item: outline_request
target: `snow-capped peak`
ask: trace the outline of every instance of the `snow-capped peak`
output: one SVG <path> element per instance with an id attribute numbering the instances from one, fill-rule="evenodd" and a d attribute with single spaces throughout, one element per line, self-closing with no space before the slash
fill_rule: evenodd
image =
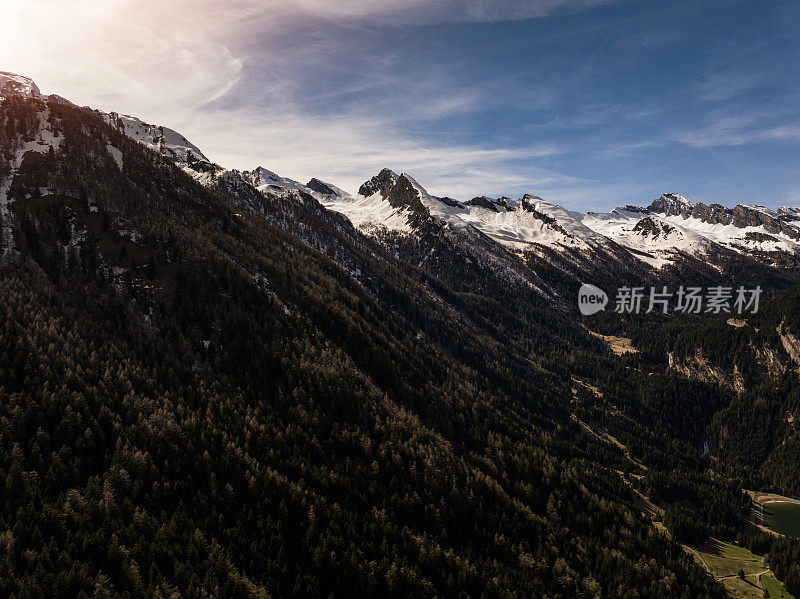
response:
<path id="1" fill-rule="evenodd" d="M 112 112 L 107 114 L 103 113 L 101 115 L 104 120 L 124 134 L 182 165 L 192 165 L 199 162 L 211 164 L 207 157 L 193 144 L 188 141 L 183 135 L 169 128 L 146 123 L 135 117 Z"/>
<path id="2" fill-rule="evenodd" d="M 796 221 L 800 220 L 800 207 L 781 206 L 776 212 L 778 218 L 785 221 Z"/>
<path id="3" fill-rule="evenodd" d="M 98 111 L 99 115 L 108 123 L 127 136 L 147 146 L 184 167 L 190 167 L 198 171 L 207 171 L 215 168 L 203 153 L 178 132 L 166 127 L 148 124 L 135 117 L 118 114 L 114 112 L 104 113 Z M 28 77 L 9 72 L 0 71 L 0 97 L 16 96 L 26 98 L 71 105 L 75 106 L 72 102 L 58 95 L 43 95 L 33 80 Z"/>
<path id="4" fill-rule="evenodd" d="M 432 197 L 423 186 L 416 181 L 412 176 L 406 173 L 401 173 L 400 177 L 403 177 L 408 180 L 417 191 L 421 197 Z"/>
<path id="5" fill-rule="evenodd" d="M 695 202 L 678 193 L 664 193 L 646 208 L 628 205 L 606 213 L 576 213 L 529 193 L 517 198 L 478 196 L 466 202 L 431 195 L 414 177 L 385 168 L 362 185 L 357 196 L 314 177 L 305 184 L 279 175 L 261 166 L 249 172 L 228 171 L 210 162 L 200 150 L 179 133 L 166 127 L 148 124 L 135 117 L 97 111 L 97 115 L 124 134 L 170 159 L 198 180 L 209 184 L 225 176 L 238 177 L 267 195 L 312 196 L 325 207 L 345 214 L 355 226 L 366 232 L 383 229 L 412 233 L 433 221 L 491 253 L 496 252 L 480 240 L 493 241 L 514 253 L 553 256 L 555 252 L 573 259 L 612 255 L 632 262 L 638 259 L 656 267 L 674 262 L 684 255 L 703 258 L 719 255 L 721 250 L 775 256 L 778 261 L 782 252 L 800 256 L 800 207 L 785 206 L 773 211 L 756 203 L 729 208 L 720 204 L 706 204 Z M 48 102 L 69 102 L 58 96 L 44 96 L 31 78 L 0 70 L 0 99 L 13 96 Z M 119 149 L 110 144 L 109 151 L 121 169 L 124 163 Z M 55 139 L 43 139 L 35 147 L 54 147 Z"/>
<path id="6" fill-rule="evenodd" d="M 653 212 L 661 213 L 670 216 L 679 215 L 691 210 L 698 204 L 681 195 L 676 193 L 665 193 L 651 203 L 648 209 Z"/>
<path id="7" fill-rule="evenodd" d="M 299 182 L 289 178 L 283 177 L 272 171 L 261 166 L 259 166 L 251 171 L 245 171 L 241 174 L 247 181 L 263 193 L 269 192 L 274 193 L 281 193 L 287 191 L 293 192 L 300 191 L 307 193 L 311 195 L 316 195 L 311 188 Z"/>
<path id="8" fill-rule="evenodd" d="M 375 176 L 361 185 L 358 191 L 359 195 L 367 197 L 371 196 L 380 191 L 385 189 L 389 186 L 393 185 L 398 179 L 398 175 L 389 168 L 384 168 Z"/>
<path id="9" fill-rule="evenodd" d="M 11 96 L 18 96 L 37 99 L 44 99 L 38 87 L 32 79 L 24 76 L 4 71 L 0 71 L 0 97 Z"/>

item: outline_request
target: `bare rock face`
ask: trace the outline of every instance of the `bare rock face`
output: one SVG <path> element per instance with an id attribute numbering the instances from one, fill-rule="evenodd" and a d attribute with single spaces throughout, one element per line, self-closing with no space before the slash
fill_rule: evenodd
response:
<path id="1" fill-rule="evenodd" d="M 760 242 L 768 242 L 770 241 L 775 242 L 779 241 L 777 238 L 770 235 L 764 233 L 748 231 L 745 235 L 745 239 L 749 241 Z"/>
<path id="2" fill-rule="evenodd" d="M 669 216 L 679 216 L 687 214 L 695 207 L 696 203 L 679 194 L 673 193 L 666 193 L 661 196 L 652 202 L 648 208 L 649 211 L 663 214 Z"/>
<path id="3" fill-rule="evenodd" d="M 443 197 L 437 197 L 437 199 L 444 204 L 451 207 L 460 207 L 463 205 L 459 201 L 455 199 L 450 197 L 445 196 Z"/>
<path id="4" fill-rule="evenodd" d="M 388 189 L 388 193 L 385 197 L 393 207 L 398 207 L 407 206 L 412 212 L 419 213 L 430 213 L 421 201 L 419 191 L 410 179 L 404 175 L 400 175 L 392 186 Z"/>
<path id="5" fill-rule="evenodd" d="M 384 198 L 391 187 L 397 180 L 398 176 L 388 168 L 384 168 L 375 176 L 360 186 L 358 193 L 363 196 L 368 197 L 376 193 L 380 192 Z"/>
<path id="6" fill-rule="evenodd" d="M 698 202 L 685 216 L 691 216 L 708 223 L 713 224 L 722 224 L 724 225 L 731 224 L 733 219 L 731 210 L 720 204 L 714 204 L 706 205 Z"/>
<path id="7" fill-rule="evenodd" d="M 633 230 L 643 236 L 647 236 L 658 237 L 662 235 L 666 236 L 675 229 L 668 224 L 657 220 L 649 216 L 642 219 L 634 226 Z"/>
<path id="8" fill-rule="evenodd" d="M 495 212 L 500 212 L 504 211 L 509 212 L 515 210 L 509 206 L 507 200 L 510 199 L 505 197 L 497 198 L 492 198 L 488 196 L 477 196 L 464 203 L 464 206 L 474 206 L 483 208 Z"/>
<path id="9" fill-rule="evenodd" d="M 684 218 L 695 218 L 703 222 L 711 224 L 732 225 L 738 228 L 755 227 L 762 227 L 770 234 L 784 234 L 793 239 L 800 240 L 800 230 L 788 223 L 799 215 L 791 209 L 785 207 L 774 213 L 762 207 L 755 207 L 739 204 L 732 209 L 720 204 L 712 204 L 708 205 L 694 202 L 678 194 L 670 193 L 661 196 L 648 207 L 649 211 L 668 216 L 680 216 Z"/>
<path id="10" fill-rule="evenodd" d="M 648 208 L 646 208 L 630 204 L 627 204 L 622 207 L 623 211 L 636 213 L 647 214 L 650 212 Z"/>
<path id="11" fill-rule="evenodd" d="M 800 340 L 786 330 L 785 322 L 784 324 L 783 320 L 777 328 L 777 331 L 780 337 L 782 345 L 789 356 L 796 364 L 800 364 Z"/>
<path id="12" fill-rule="evenodd" d="M 738 227 L 759 226 L 763 226 L 768 233 L 777 234 L 784 234 L 793 239 L 800 239 L 800 232 L 793 226 L 787 224 L 781 220 L 761 211 L 741 205 L 737 205 L 732 211 L 732 224 Z"/>
<path id="13" fill-rule="evenodd" d="M 471 199 L 464 204 L 467 206 L 474 206 L 479 207 L 495 212 L 499 212 L 498 203 L 493 199 L 486 196 L 478 196 Z"/>
<path id="14" fill-rule="evenodd" d="M 777 218 L 783 221 L 787 222 L 800 221 L 800 208 L 796 207 L 785 206 L 781 206 L 776 212 Z"/>
<path id="15" fill-rule="evenodd" d="M 411 179 L 404 174 L 398 175 L 386 167 L 381 172 L 360 186 L 358 194 L 367 197 L 378 193 L 395 208 L 407 208 L 413 213 L 423 216 L 429 215 L 429 211 L 421 201 L 420 192 Z"/>
<path id="16" fill-rule="evenodd" d="M 315 191 L 324 195 L 336 195 L 336 191 L 332 187 L 317 178 L 313 178 L 305 185 L 309 188 Z"/>

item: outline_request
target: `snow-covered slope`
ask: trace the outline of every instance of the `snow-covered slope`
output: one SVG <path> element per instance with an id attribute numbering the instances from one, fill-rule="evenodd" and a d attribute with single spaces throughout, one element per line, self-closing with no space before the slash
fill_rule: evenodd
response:
<path id="1" fill-rule="evenodd" d="M 398 175 L 387 168 L 360 187 L 359 194 L 353 195 L 342 192 L 317 198 L 328 208 L 343 213 L 358 227 L 368 231 L 377 227 L 385 227 L 389 230 L 409 232 L 414 215 L 423 209 L 432 217 L 456 227 L 472 226 L 511 251 L 520 252 L 538 244 L 555 248 L 587 249 L 608 244 L 606 238 L 582 224 L 578 215 L 534 196 L 527 195 L 519 199 L 478 197 L 464 203 L 445 197 L 433 196 L 411 176 L 405 173 Z M 404 181 L 412 193 L 402 190 Z"/>
<path id="2" fill-rule="evenodd" d="M 498 242 L 515 250 L 531 249 L 535 244 L 553 248 L 585 249 L 606 245 L 607 239 L 584 225 L 576 214 L 554 204 L 544 201 L 539 196 L 526 195 L 521 198 L 515 199 L 508 198 L 492 199 L 484 197 L 474 198 L 465 204 L 466 210 L 460 214 L 461 218 L 474 225 Z"/>
<path id="3" fill-rule="evenodd" d="M 581 215 L 581 221 L 589 228 L 631 250 L 637 258 L 656 268 L 672 263 L 677 256 L 684 252 L 694 256 L 704 253 L 710 246 L 709 241 L 700 234 L 669 221 L 669 217 L 657 215 L 633 206 L 626 206 L 607 213 L 597 213 L 591 212 Z"/>
<path id="4" fill-rule="evenodd" d="M 645 208 L 627 206 L 608 213 L 588 213 L 582 216 L 582 222 L 594 230 L 633 250 L 650 254 L 641 258 L 656 266 L 673 262 L 678 255 L 685 254 L 703 258 L 722 247 L 740 253 L 786 253 L 800 256 L 800 228 L 791 222 L 799 217 L 800 209 L 786 207 L 773 211 L 763 206 L 738 205 L 732 209 L 717 204 L 707 205 L 691 201 L 677 194 L 664 194 Z"/>
<path id="5" fill-rule="evenodd" d="M 242 174 L 252 185 L 261 191 L 271 191 L 276 192 L 286 190 L 300 190 L 308 192 L 308 188 L 303 184 L 288 178 L 284 178 L 265 168 L 260 166 L 252 171 L 244 171 Z"/>
<path id="6" fill-rule="evenodd" d="M 198 163 L 206 163 L 210 165 L 210 161 L 198 148 L 177 132 L 166 127 L 148 124 L 135 117 L 119 114 L 114 112 L 106 113 L 99 112 L 103 119 L 109 124 L 115 127 L 129 137 L 147 146 L 168 158 L 182 165 L 190 165 Z M 57 95 L 43 95 L 34 81 L 27 77 L 9 72 L 0 71 L 0 98 L 11 96 L 17 96 L 45 101 L 72 104 L 69 100 Z"/>
<path id="7" fill-rule="evenodd" d="M 410 213 L 406 207 L 394 207 L 377 193 L 366 197 L 358 195 L 353 196 L 349 194 L 325 197 L 321 199 L 321 203 L 328 209 L 341 213 L 348 217 L 354 226 L 364 232 L 368 233 L 382 226 L 389 230 L 408 233 L 412 231 L 408 221 Z"/>
<path id="8" fill-rule="evenodd" d="M 208 158 L 194 145 L 179 133 L 166 127 L 148 124 L 135 117 L 113 113 L 101 113 L 104 120 L 129 137 L 147 146 L 157 152 L 181 164 L 192 164 L 198 161 L 210 164 Z"/>
<path id="9" fill-rule="evenodd" d="M 327 194 L 276 176 L 275 188 L 300 189 L 314 196 L 326 207 L 346 215 L 355 226 L 368 233 L 381 228 L 410 234 L 415 214 L 422 210 L 453 227 L 471 226 L 514 253 L 538 252 L 545 248 L 558 252 L 581 252 L 589 258 L 595 252 L 608 252 L 619 255 L 620 248 L 627 249 L 635 259 L 651 267 L 660 268 L 686 256 L 702 259 L 717 254 L 723 248 L 740 253 L 787 253 L 800 256 L 800 228 L 791 221 L 800 222 L 800 209 L 784 207 L 774 212 L 762 206 L 738 206 L 732 209 L 717 205 L 707 206 L 675 193 L 663 194 L 647 207 L 629 206 L 617 208 L 607 213 L 578 213 L 545 201 L 540 197 L 527 194 L 520 198 L 478 196 L 466 202 L 433 196 L 411 176 L 385 169 L 361 186 L 358 194 L 351 195 L 325 183 Z M 398 184 L 404 182 L 410 191 L 397 191 Z"/>
<path id="10" fill-rule="evenodd" d="M 0 97 L 3 97 L 12 95 L 38 99 L 44 99 L 37 85 L 30 78 L 8 72 L 0 71 Z"/>
<path id="11" fill-rule="evenodd" d="M 663 194 L 647 207 L 625 206 L 606 213 L 578 213 L 527 194 L 520 198 L 478 196 L 464 203 L 432 196 L 408 174 L 398 175 L 386 169 L 362 186 L 357 195 L 338 193 L 319 198 L 327 208 L 346 214 L 356 226 L 368 232 L 382 226 L 390 230 L 409 232 L 416 201 L 433 216 L 455 227 L 471 225 L 509 250 L 520 253 L 548 248 L 556 251 L 613 252 L 625 247 L 637 260 L 659 269 L 686 255 L 701 259 L 718 253 L 721 248 L 744 254 L 800 254 L 800 208 L 783 207 L 776 212 L 762 206 L 740 205 L 734 208 L 698 203 L 678 194 Z M 416 193 L 414 199 L 394 200 L 385 194 L 385 186 L 406 180 Z"/>
<path id="12" fill-rule="evenodd" d="M 57 102 L 64 104 L 75 105 L 68 100 L 56 94 L 46 95 L 41 94 L 40 90 L 33 80 L 27 77 L 10 72 L 0 71 L 0 100 L 5 97 L 12 96 L 16 96 L 35 99 L 44 101 Z"/>

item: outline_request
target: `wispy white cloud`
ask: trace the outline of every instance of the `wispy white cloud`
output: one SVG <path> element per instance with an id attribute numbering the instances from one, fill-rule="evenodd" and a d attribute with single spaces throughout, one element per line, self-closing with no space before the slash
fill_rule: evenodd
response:
<path id="1" fill-rule="evenodd" d="M 734 70 L 726 69 L 712 72 L 697 84 L 696 91 L 697 96 L 704 101 L 713 102 L 723 101 L 738 97 L 754 90 L 774 79 L 773 74 L 760 70 Z"/>
<path id="2" fill-rule="evenodd" d="M 604 4 L 608 4 L 618 0 L 508 0 L 501 2 L 482 0 L 337 0 L 333 3 L 329 0 L 298 0 L 291 3 L 293 10 L 300 10 L 308 14 L 320 15 L 330 19 L 371 19 L 400 24 L 433 24 L 447 22 L 492 22 L 535 18 L 557 13 L 568 13 Z M 285 7 L 287 2 L 272 2 L 272 5 Z"/>
<path id="3" fill-rule="evenodd" d="M 361 77 L 327 91 L 330 97 L 347 94 L 354 98 L 323 116 L 306 106 L 298 74 L 321 62 L 333 50 L 331 38 L 310 36 L 287 52 L 276 42 L 291 25 L 314 19 L 400 23 L 432 23 L 446 21 L 491 21 L 534 17 L 596 5 L 604 0 L 536 0 L 501 3 L 483 1 L 427 0 L 254 1 L 244 0 L 222 3 L 211 0 L 80 0 L 68 3 L 57 0 L 0 0 L 4 32 L 0 39 L 1 68 L 32 76 L 46 93 L 59 93 L 78 103 L 128 113 L 178 129 L 223 165 L 244 169 L 261 163 L 282 174 L 303 179 L 319 175 L 351 189 L 384 165 L 411 172 L 425 179 L 433 192 L 460 196 L 525 187 L 528 192 L 567 178 L 543 169 L 529 169 L 523 174 L 512 168 L 516 161 L 555 154 L 560 150 L 547 144 L 512 149 L 453 143 L 430 144 L 408 126 L 468 112 L 491 100 L 492 87 L 448 92 L 448 71 L 428 69 L 427 74 L 408 82 L 392 71 L 391 54 L 363 59 L 372 62 Z M 388 93 L 361 101 L 357 98 L 371 89 L 399 89 L 404 95 Z M 264 73 L 255 81 L 246 81 L 248 64 Z M 258 38 L 256 54 L 243 41 Z M 534 94 L 523 100 L 535 106 Z M 313 99 L 318 103 L 325 100 L 325 93 Z"/>
<path id="4" fill-rule="evenodd" d="M 732 147 L 775 141 L 793 143 L 800 142 L 800 121 L 790 117 L 790 122 L 786 122 L 787 115 L 783 114 L 776 115 L 758 111 L 743 111 L 733 115 L 723 115 L 712 117 L 709 122 L 693 128 L 684 129 L 673 132 L 671 136 L 672 140 L 697 148 Z M 781 120 L 776 124 L 776 119 Z"/>
<path id="5" fill-rule="evenodd" d="M 210 14 L 192 10 L 194 3 L 183 0 L 167 2 L 116 0 L 81 0 L 77 2 L 62 2 L 58 0 L 0 0 L 0 20 L 3 24 L 0 46 L 3 68 L 33 77 L 46 94 L 52 92 L 67 96 L 77 102 L 108 109 L 138 111 L 147 115 L 155 115 L 178 106 L 190 110 L 223 96 L 237 83 L 243 69 L 243 58 L 233 55 L 226 43 L 226 36 L 237 28 L 240 19 L 222 11 Z"/>
<path id="6" fill-rule="evenodd" d="M 207 112 L 202 115 L 203 129 L 196 141 L 203 148 L 206 138 L 221 150 L 211 156 L 222 164 L 255 167 L 254 157 L 259 156 L 257 162 L 286 176 L 304 180 L 315 176 L 331 181 L 348 190 L 356 190 L 364 180 L 386 166 L 414 174 L 420 181 L 424 180 L 432 193 L 467 198 L 479 193 L 500 192 L 513 187 L 533 191 L 543 184 L 570 178 L 542 169 L 531 169 L 521 174 L 518 161 L 558 154 L 561 150 L 553 145 L 535 144 L 522 148 L 490 148 L 465 144 L 438 144 L 422 143 L 412 135 L 388 128 L 385 121 L 379 118 L 348 116 L 331 119 L 286 111 L 266 115 L 256 124 L 249 109 L 236 111 Z"/>

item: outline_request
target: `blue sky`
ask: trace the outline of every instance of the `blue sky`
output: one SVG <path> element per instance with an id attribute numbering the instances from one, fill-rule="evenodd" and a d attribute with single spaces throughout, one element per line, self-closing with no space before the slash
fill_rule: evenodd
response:
<path id="1" fill-rule="evenodd" d="M 626 203 L 648 203 L 663 192 L 674 191 L 706 203 L 800 204 L 800 5 L 794 2 L 618 2 L 555 0 L 504 2 L 439 0 L 235 1 L 223 9 L 208 1 L 191 16 L 154 12 L 151 23 L 142 13 L 108 15 L 129 24 L 144 47 L 152 36 L 159 53 L 115 47 L 114 40 L 103 40 L 114 76 L 88 85 L 79 65 L 66 73 L 47 68 L 45 55 L 27 68 L 45 92 L 56 92 L 94 106 L 122 111 L 177 128 L 221 164 L 242 169 L 260 165 L 303 182 L 314 175 L 351 190 L 384 166 L 411 173 L 432 192 L 464 199 L 477 195 L 534 193 L 573 209 L 602 210 Z M 74 25 L 88 27 L 93 15 L 85 17 Z"/>

